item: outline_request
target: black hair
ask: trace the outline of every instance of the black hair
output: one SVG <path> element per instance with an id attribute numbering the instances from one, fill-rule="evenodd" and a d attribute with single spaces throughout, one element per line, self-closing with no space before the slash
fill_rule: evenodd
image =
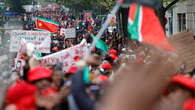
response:
<path id="1" fill-rule="evenodd" d="M 113 59 L 109 56 L 107 55 L 105 58 L 105 60 L 109 62 L 111 64 L 113 64 Z"/>
<path id="2" fill-rule="evenodd" d="M 195 73 L 195 68 L 193 68 L 193 69 L 190 73 L 189 71 L 190 76 L 193 76 Z"/>

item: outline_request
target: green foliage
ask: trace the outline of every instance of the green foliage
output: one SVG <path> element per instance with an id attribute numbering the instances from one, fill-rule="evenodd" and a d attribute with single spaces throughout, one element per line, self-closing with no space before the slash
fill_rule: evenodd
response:
<path id="1" fill-rule="evenodd" d="M 166 6 L 172 2 L 176 0 L 163 0 L 163 4 Z M 179 0 L 179 2 L 186 1 L 184 0 Z"/>
<path id="2" fill-rule="evenodd" d="M 115 0 L 102 0 L 99 2 L 100 4 L 101 5 L 107 9 L 107 10 L 111 10 L 115 3 Z"/>
<path id="3" fill-rule="evenodd" d="M 8 3 L 11 10 L 18 11 L 22 11 L 23 10 L 22 5 L 22 1 L 20 0 L 8 0 Z"/>
<path id="4" fill-rule="evenodd" d="M 23 5 L 32 4 L 32 1 L 34 0 L 8 0 L 6 5 L 9 7 L 10 7 L 10 9 L 15 11 L 22 12 L 24 11 L 23 6 L 22 8 Z"/>
<path id="5" fill-rule="evenodd" d="M 97 5 L 98 1 L 99 0 L 65 0 L 65 2 L 66 6 L 67 6 L 73 9 L 80 10 L 85 10 L 83 9 L 88 10 L 92 10 L 99 5 Z"/>

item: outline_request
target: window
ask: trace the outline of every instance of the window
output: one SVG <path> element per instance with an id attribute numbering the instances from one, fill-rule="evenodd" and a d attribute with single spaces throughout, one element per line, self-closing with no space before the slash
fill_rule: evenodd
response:
<path id="1" fill-rule="evenodd" d="M 179 13 L 178 16 L 178 31 L 180 32 L 186 30 L 186 14 L 184 13 Z"/>
<path id="2" fill-rule="evenodd" d="M 169 31 L 169 34 L 173 34 L 173 28 L 172 17 L 169 17 L 168 19 L 169 23 L 168 21 L 169 26 L 169 30 L 168 28 Z"/>

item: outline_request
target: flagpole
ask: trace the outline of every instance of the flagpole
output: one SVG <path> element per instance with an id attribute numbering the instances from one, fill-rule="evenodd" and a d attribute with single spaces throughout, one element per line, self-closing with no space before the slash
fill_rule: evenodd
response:
<path id="1" fill-rule="evenodd" d="M 96 36 L 97 39 L 101 39 L 100 38 L 103 34 L 107 27 L 108 27 L 112 17 L 108 17 L 107 15 L 107 18 L 105 22 Z M 122 3 L 121 1 L 118 1 L 114 7 L 113 8 L 110 14 L 112 16 L 116 15 L 116 14 L 120 7 Z M 92 44 L 89 51 L 87 56 L 89 56 L 90 55 L 92 50 L 95 46 L 95 40 L 93 40 Z"/>

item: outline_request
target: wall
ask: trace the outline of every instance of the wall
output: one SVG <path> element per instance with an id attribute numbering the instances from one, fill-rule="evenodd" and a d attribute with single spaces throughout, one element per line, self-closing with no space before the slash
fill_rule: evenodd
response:
<path id="1" fill-rule="evenodd" d="M 186 28 L 192 31 L 195 36 L 195 0 L 186 0 L 186 2 L 179 2 L 173 7 L 172 14 L 170 9 L 166 14 L 167 19 L 168 17 L 172 16 L 173 23 L 172 27 L 173 25 L 173 34 L 175 34 L 179 32 L 178 19 L 178 13 L 185 13 L 186 15 Z M 171 35 L 170 34 L 167 30 L 167 35 Z M 167 29 L 169 28 L 168 24 L 167 27 L 166 25 Z"/>

